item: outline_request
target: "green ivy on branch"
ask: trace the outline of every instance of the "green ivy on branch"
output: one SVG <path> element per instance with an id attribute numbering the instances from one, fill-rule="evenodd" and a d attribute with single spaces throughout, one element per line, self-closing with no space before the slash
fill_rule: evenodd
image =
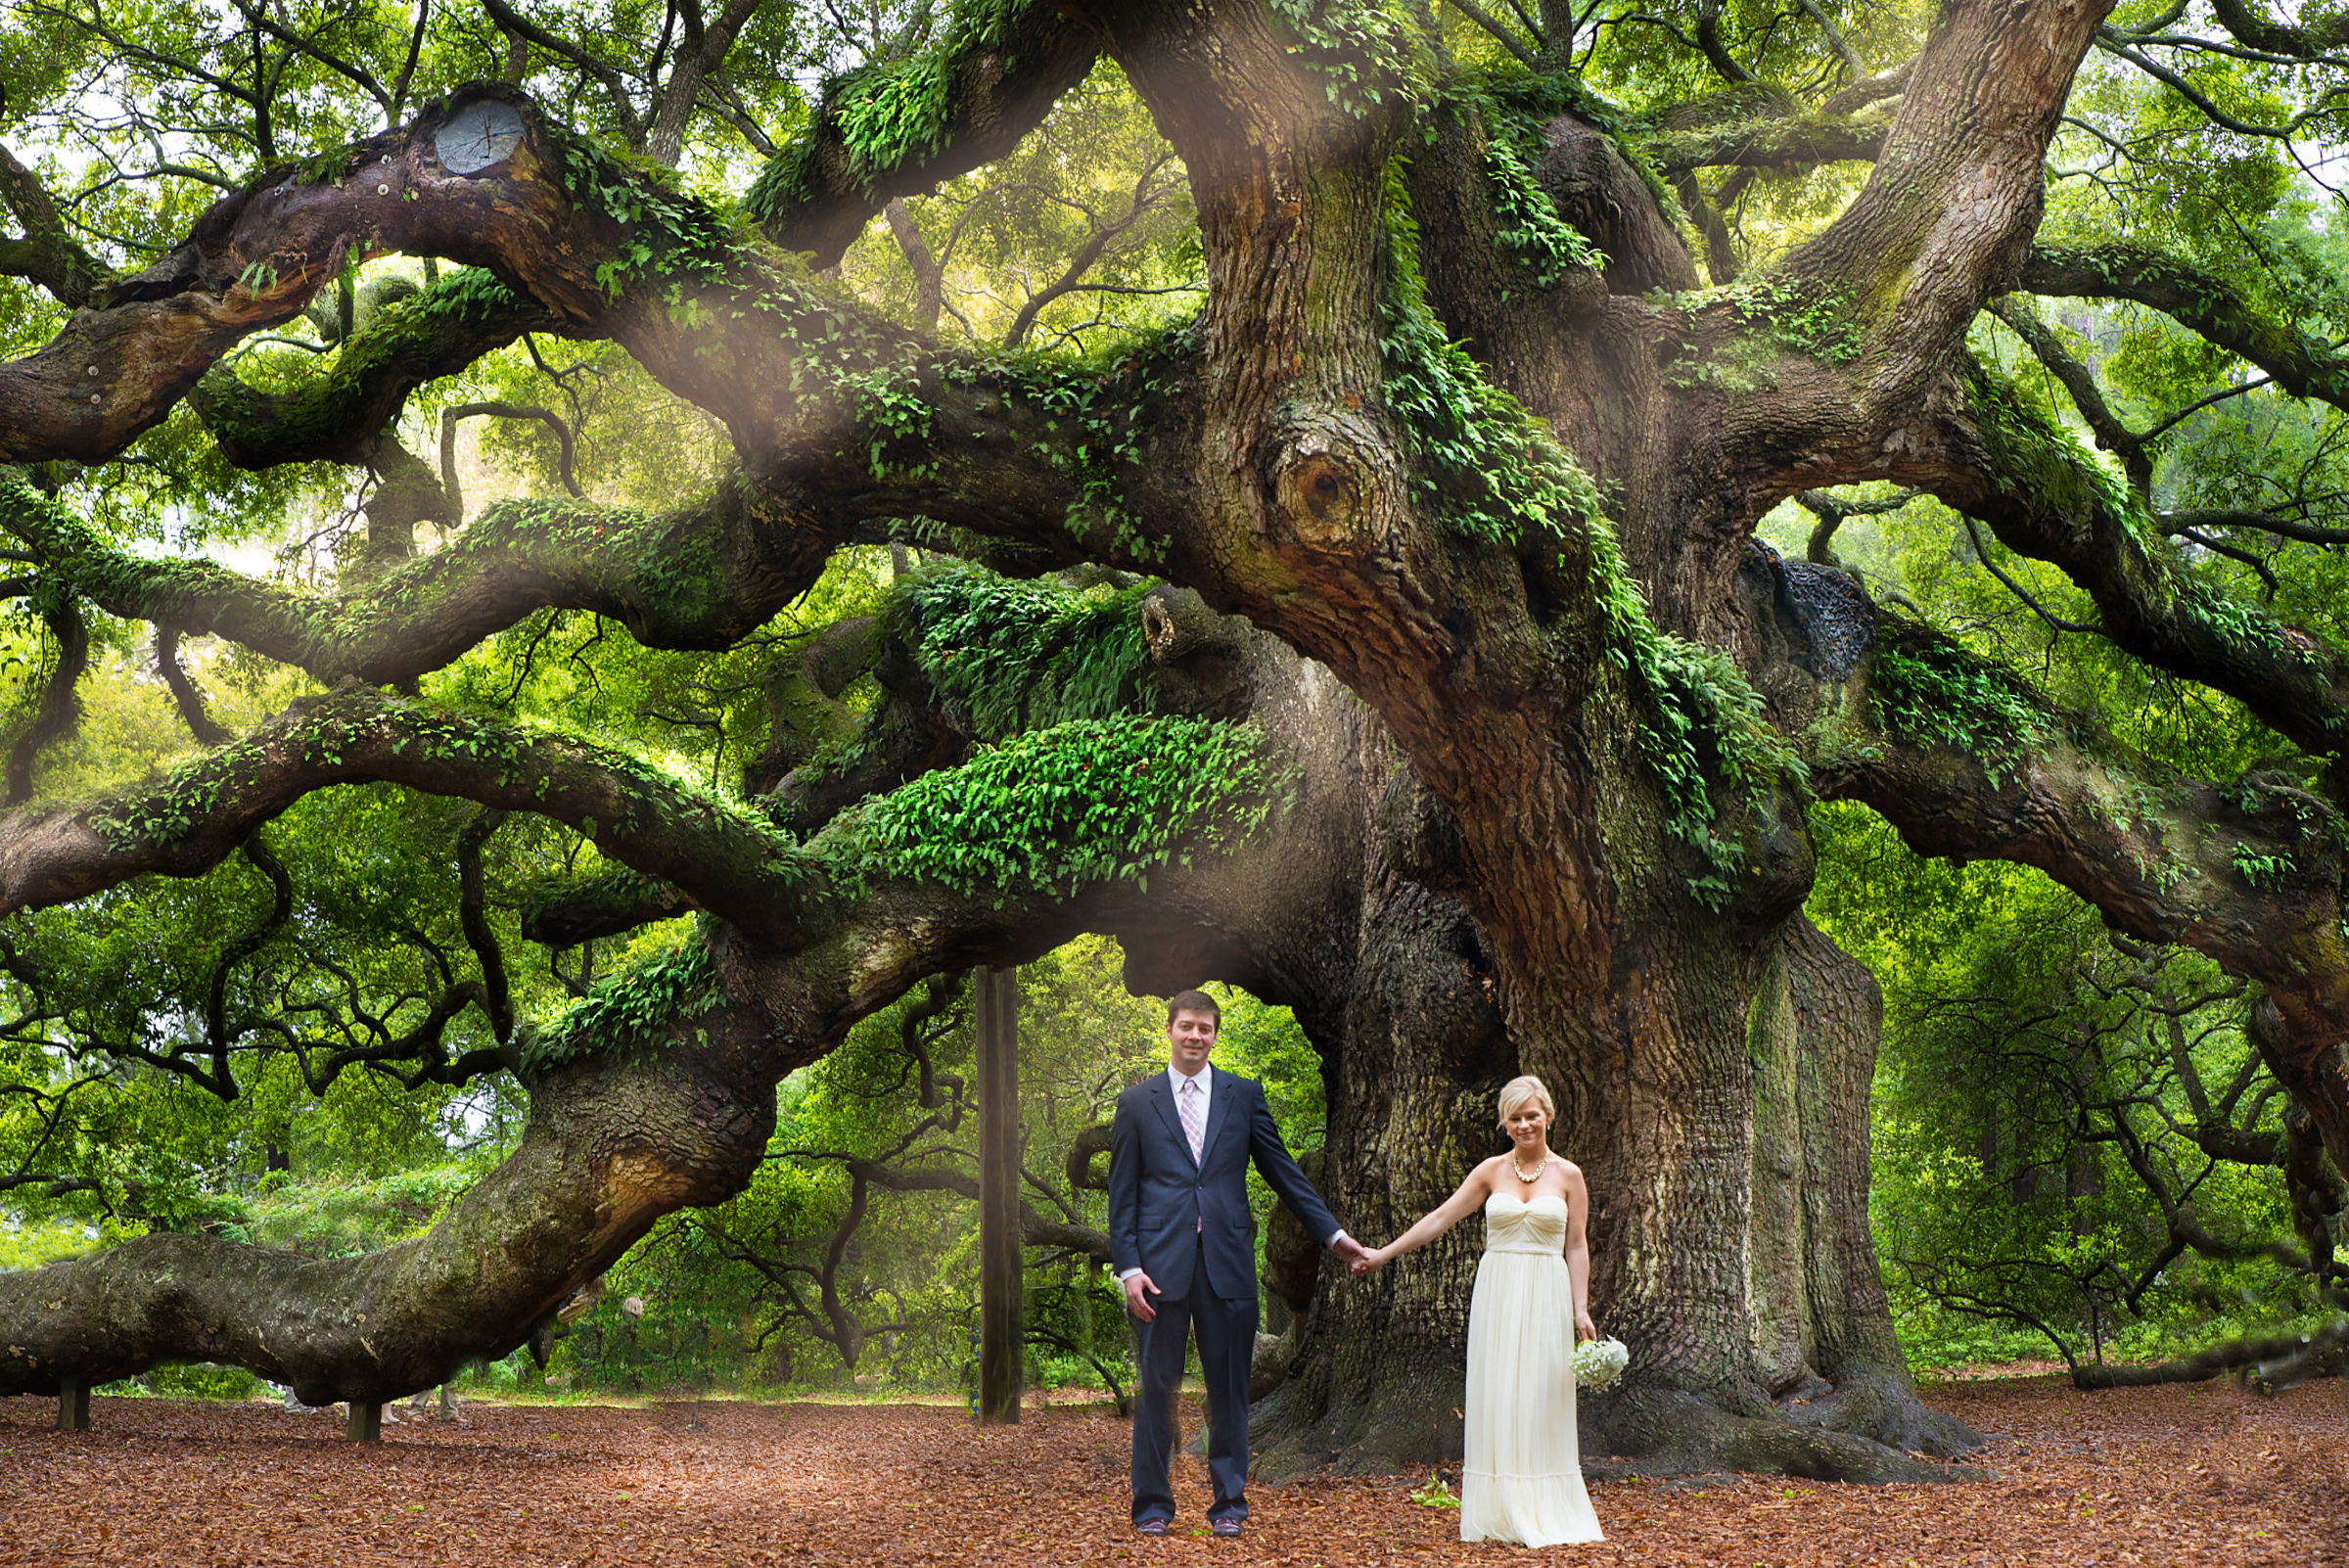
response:
<path id="1" fill-rule="evenodd" d="M 1384 393 L 1414 458 L 1420 494 L 1457 532 L 1500 546 L 1551 551 L 1563 562 L 1576 536 L 1585 541 L 1609 662 L 1634 679 L 1652 714 L 1639 729 L 1642 754 L 1666 793 L 1668 834 L 1696 850 L 1706 868 L 1689 883 L 1697 898 L 1716 908 L 1727 900 L 1743 857 L 1738 846 L 1721 836 L 1712 774 L 1729 789 L 1748 789 L 1781 777 L 1802 788 L 1808 775 L 1798 756 L 1764 718 L 1761 699 L 1725 655 L 1657 630 L 1606 519 L 1595 484 L 1548 431 L 1455 344 L 1446 341 L 1427 301 L 1418 266 L 1417 231 L 1398 160 L 1389 166 L 1390 265 L 1386 314 Z"/>

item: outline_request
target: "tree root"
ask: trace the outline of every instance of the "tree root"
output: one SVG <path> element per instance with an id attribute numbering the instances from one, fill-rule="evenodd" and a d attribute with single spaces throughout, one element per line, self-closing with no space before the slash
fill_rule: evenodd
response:
<path id="1" fill-rule="evenodd" d="M 1579 1401 L 1582 1464 L 1586 1479 L 1663 1478 L 1743 1471 L 1861 1483 L 1939 1482 L 1971 1478 L 1983 1472 L 1947 1462 L 1981 1447 L 1983 1436 L 1964 1424 L 1922 1404 L 1900 1376 L 1853 1377 L 1819 1400 L 1782 1406 L 1772 1415 L 1737 1414 L 1706 1400 L 1677 1391 L 1628 1388 Z M 1440 1396 L 1396 1399 L 1396 1391 L 1335 1403 L 1311 1421 L 1298 1419 L 1304 1389 L 1286 1385 L 1259 1407 L 1254 1471 L 1259 1480 L 1276 1485 L 1324 1468 L 1339 1474 L 1388 1473 L 1453 1462 L 1462 1454 L 1462 1392 L 1454 1381 Z"/>
<path id="2" fill-rule="evenodd" d="M 1768 1416 L 1740 1415 L 1691 1395 L 1669 1391 L 1625 1390 L 1582 1402 L 1583 1473 L 1591 1480 L 1698 1475 L 1726 1471 L 1778 1474 L 1823 1481 L 1869 1483 L 1937 1482 L 1964 1479 L 1983 1473 L 1919 1455 L 1931 1453 L 1947 1457 L 1979 1446 L 1980 1435 L 1886 1384 L 1861 1387 L 1846 1400 L 1832 1397 Z M 1913 1453 L 1906 1444 L 1911 1435 L 1927 1439 L 1934 1446 Z"/>

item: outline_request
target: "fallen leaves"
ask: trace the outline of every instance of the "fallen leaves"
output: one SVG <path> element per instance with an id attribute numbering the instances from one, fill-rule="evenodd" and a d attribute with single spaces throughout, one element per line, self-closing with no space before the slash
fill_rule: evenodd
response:
<path id="1" fill-rule="evenodd" d="M 94 1401 L 95 1432 L 56 1433 L 54 1400 L 0 1400 L 0 1563 L 311 1565 L 526 1564 L 556 1568 L 1094 1564 L 1148 1568 L 1241 1563 L 1321 1568 L 1524 1561 L 1512 1548 L 1457 1541 L 1458 1512 L 1413 1500 L 1441 1496 L 1426 1473 L 1252 1488 L 1248 1534 L 1235 1544 L 1205 1536 L 1206 1474 L 1196 1459 L 1178 1460 L 1176 1533 L 1151 1542 L 1129 1532 L 1125 1485 L 1129 1429 L 1098 1406 L 1027 1412 L 1020 1427 L 978 1429 L 949 1407 L 678 1404 L 651 1409 L 468 1406 L 469 1426 L 391 1426 L 382 1445 L 346 1445 L 338 1415 L 179 1401 Z M 1553 1561 L 1784 1568 L 1833 1564 L 2272 1564 L 2348 1562 L 2349 1390 L 2330 1379 L 2265 1401 L 2224 1386 L 2078 1392 L 2051 1380 L 1942 1386 L 1929 1400 L 1997 1438 L 1956 1485 L 1855 1488 L 1777 1477 L 1711 1477 L 1693 1488 L 1635 1480 L 1591 1487 L 1608 1543 L 1541 1553 Z"/>

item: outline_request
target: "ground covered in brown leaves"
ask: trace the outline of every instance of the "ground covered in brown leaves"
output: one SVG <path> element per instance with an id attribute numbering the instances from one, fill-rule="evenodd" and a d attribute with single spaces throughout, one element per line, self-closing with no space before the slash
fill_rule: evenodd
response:
<path id="1" fill-rule="evenodd" d="M 655 1565 L 1038 1563 L 1369 1565 L 1508 1561 L 1512 1549 L 1456 1541 L 1457 1514 L 1412 1500 L 1427 1477 L 1318 1480 L 1252 1491 L 1248 1534 L 1236 1544 L 1203 1537 L 1204 1466 L 1180 1459 L 1178 1534 L 1162 1542 L 1135 1538 L 1126 1524 L 1127 1425 L 1093 1405 L 1031 1411 L 1019 1428 L 976 1430 L 954 1407 L 671 1403 L 645 1407 L 468 1406 L 467 1424 L 388 1426 L 380 1446 L 349 1446 L 335 1415 L 171 1400 L 95 1400 L 91 1433 L 55 1432 L 54 1400 L 0 1400 L 0 1564 Z M 1841 1487 L 1757 1476 L 1678 1487 L 1635 1480 L 1591 1487 L 1608 1544 L 1541 1552 L 1544 1559 L 1612 1563 L 1803 1564 L 2349 1563 L 2349 1388 L 2327 1379 L 2265 1400 L 2224 1385 L 2082 1394 L 2050 1379 L 1937 1386 L 1930 1401 L 1996 1436 L 1973 1479 L 1953 1486 Z"/>

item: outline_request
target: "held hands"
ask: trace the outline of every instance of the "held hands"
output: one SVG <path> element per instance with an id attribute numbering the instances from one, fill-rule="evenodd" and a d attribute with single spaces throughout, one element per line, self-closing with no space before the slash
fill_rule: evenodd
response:
<path id="1" fill-rule="evenodd" d="M 1160 1292 L 1147 1273 L 1138 1271 L 1123 1280 L 1127 1308 L 1129 1314 L 1142 1323 L 1154 1321 L 1155 1309 L 1145 1297 Z"/>
<path id="2" fill-rule="evenodd" d="M 1369 1274 L 1389 1262 L 1393 1255 L 1391 1247 L 1374 1250 L 1357 1248 L 1359 1255 L 1352 1260 L 1352 1272 L 1358 1277 Z"/>
<path id="3" fill-rule="evenodd" d="M 1349 1263 L 1356 1273 L 1365 1272 L 1366 1268 L 1375 1266 L 1367 1262 L 1372 1256 L 1359 1241 L 1350 1235 L 1342 1235 L 1332 1249 L 1341 1259 Z"/>

